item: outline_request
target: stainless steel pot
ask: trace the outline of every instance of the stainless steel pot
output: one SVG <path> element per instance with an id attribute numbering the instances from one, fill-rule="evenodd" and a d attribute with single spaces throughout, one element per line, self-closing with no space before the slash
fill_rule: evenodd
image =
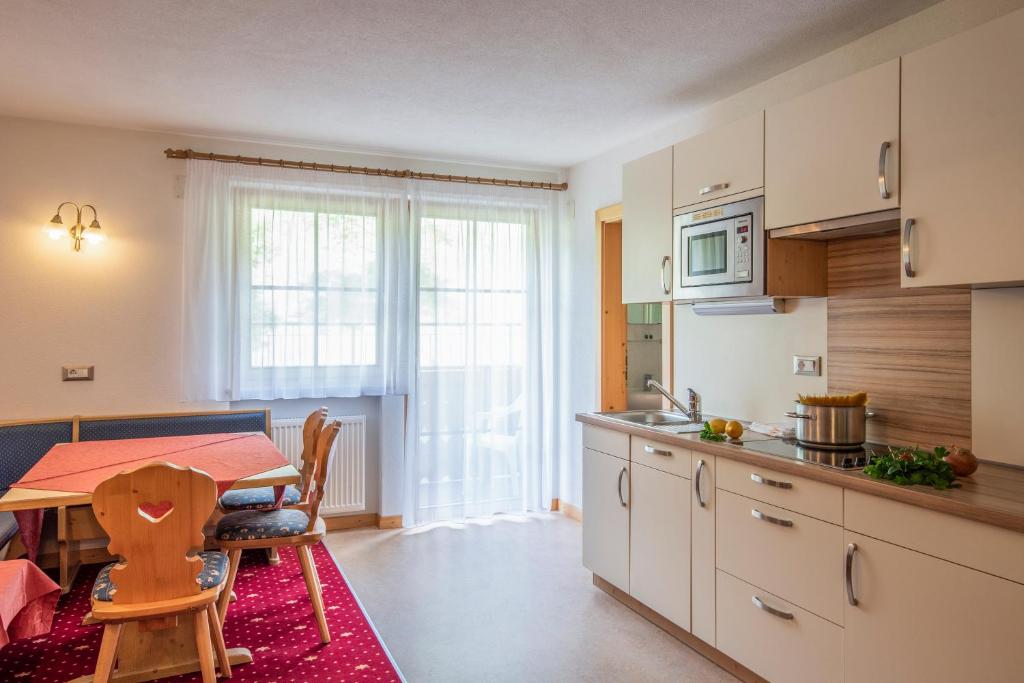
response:
<path id="1" fill-rule="evenodd" d="M 848 407 L 842 406 L 821 406 L 807 405 L 796 402 L 794 411 L 784 414 L 796 420 L 796 437 L 798 442 L 811 447 L 831 449 L 843 449 L 859 447 L 866 439 L 866 419 L 875 415 L 863 406 Z"/>

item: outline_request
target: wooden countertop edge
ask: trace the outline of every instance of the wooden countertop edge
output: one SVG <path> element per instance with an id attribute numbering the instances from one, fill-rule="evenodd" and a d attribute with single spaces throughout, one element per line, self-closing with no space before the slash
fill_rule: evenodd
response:
<path id="1" fill-rule="evenodd" d="M 966 488 L 939 491 L 917 487 L 903 486 L 871 478 L 859 471 L 836 470 L 813 464 L 796 461 L 748 450 L 737 444 L 702 441 L 697 434 L 674 434 L 636 425 L 631 425 L 591 413 L 576 413 L 576 421 L 628 434 L 643 436 L 667 444 L 682 446 L 696 451 L 727 458 L 748 464 L 798 476 L 956 516 L 1024 533 L 1024 472 L 1013 468 L 983 462 L 978 472 L 995 471 L 1019 478 L 1021 482 L 1020 512 L 955 498 L 958 492 L 985 496 L 984 486 L 967 479 L 959 479 Z"/>

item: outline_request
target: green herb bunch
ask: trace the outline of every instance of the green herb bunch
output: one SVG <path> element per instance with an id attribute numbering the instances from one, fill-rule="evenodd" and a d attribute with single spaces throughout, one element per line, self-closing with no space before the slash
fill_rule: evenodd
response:
<path id="1" fill-rule="evenodd" d="M 705 440 L 719 442 L 723 442 L 726 438 L 724 434 L 715 433 L 710 424 L 710 422 L 704 421 L 703 428 L 700 434 L 700 439 Z"/>
<path id="2" fill-rule="evenodd" d="M 941 490 L 955 486 L 956 477 L 950 465 L 943 459 L 948 452 L 945 448 L 939 447 L 933 452 L 916 447 L 906 447 L 896 448 L 890 447 L 888 454 L 874 455 L 863 471 L 872 478 L 888 480 L 900 485 L 928 485 Z"/>

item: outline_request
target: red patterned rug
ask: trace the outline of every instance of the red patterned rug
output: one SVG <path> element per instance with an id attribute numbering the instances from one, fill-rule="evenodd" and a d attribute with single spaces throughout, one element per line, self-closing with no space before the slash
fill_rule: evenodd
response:
<path id="1" fill-rule="evenodd" d="M 225 625 L 225 639 L 228 647 L 248 647 L 253 653 L 254 663 L 232 668 L 232 681 L 290 682 L 299 681 L 360 682 L 394 682 L 404 680 L 328 550 L 319 543 L 312 550 L 321 580 L 332 642 L 326 646 L 321 643 L 296 554 L 291 548 L 280 550 L 281 563 L 276 567 L 267 564 L 263 551 L 246 551 L 243 556 L 234 588 L 239 600 L 231 605 Z M 82 568 L 71 593 L 62 597 L 49 635 L 14 642 L 0 651 L 0 681 L 59 683 L 93 672 L 103 626 L 81 626 L 81 621 L 89 609 L 89 593 L 100 564 Z M 163 680 L 179 682 L 202 680 L 198 673 Z"/>

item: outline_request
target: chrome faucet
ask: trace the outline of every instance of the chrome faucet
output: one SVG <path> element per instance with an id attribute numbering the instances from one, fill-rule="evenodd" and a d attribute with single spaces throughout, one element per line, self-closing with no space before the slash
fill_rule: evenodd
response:
<path id="1" fill-rule="evenodd" d="M 684 407 L 682 403 L 679 401 L 657 381 L 653 379 L 648 379 L 646 385 L 648 389 L 654 389 L 661 393 L 666 399 L 672 403 L 675 408 L 693 422 L 703 422 L 703 417 L 700 408 L 699 395 L 691 388 L 687 388 L 689 407 Z"/>

